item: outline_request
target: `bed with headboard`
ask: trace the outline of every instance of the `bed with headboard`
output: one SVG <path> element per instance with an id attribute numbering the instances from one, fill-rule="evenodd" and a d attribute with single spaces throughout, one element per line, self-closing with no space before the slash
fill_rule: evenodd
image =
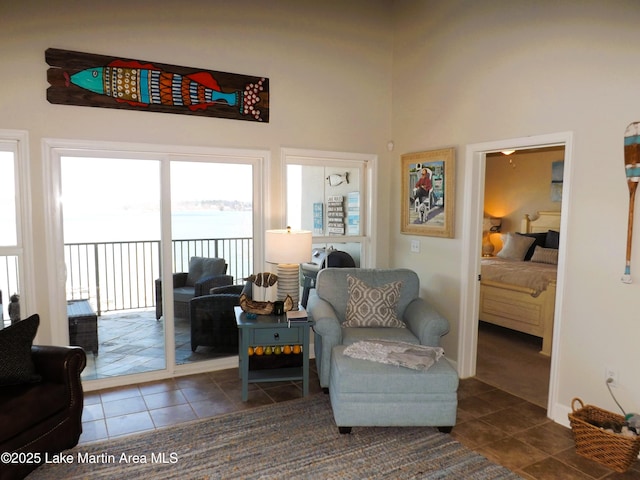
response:
<path id="1" fill-rule="evenodd" d="M 555 304 L 558 249 L 560 226 L 560 212 L 550 211 L 540 211 L 533 220 L 527 214 L 522 221 L 521 233 L 508 233 L 503 235 L 503 247 L 495 257 L 483 257 L 481 264 L 480 302 L 479 320 L 542 338 L 541 354 L 550 355 L 552 340 Z"/>

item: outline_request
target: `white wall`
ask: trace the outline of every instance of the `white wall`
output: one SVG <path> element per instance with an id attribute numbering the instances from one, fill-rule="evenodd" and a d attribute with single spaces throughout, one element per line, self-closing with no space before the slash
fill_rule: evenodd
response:
<path id="1" fill-rule="evenodd" d="M 34 302 L 42 318 L 39 339 L 47 342 L 49 331 L 44 221 L 43 172 L 41 158 L 42 138 L 84 139 L 158 144 L 269 149 L 271 154 L 265 228 L 283 228 L 283 192 L 280 148 L 289 147 L 377 154 L 385 178 L 391 156 L 386 148 L 390 133 L 391 83 L 391 56 L 390 3 L 364 0 L 308 2 L 280 0 L 266 2 L 246 0 L 221 1 L 193 0 L 170 3 L 145 0 L 98 2 L 26 0 L 0 3 L 0 128 L 28 130 L 30 143 L 37 283 Z M 270 78 L 270 124 L 223 119 L 50 104 L 46 99 L 47 80 L 44 53 L 49 47 Z M 378 263 L 387 264 L 388 238 L 387 234 L 378 236 L 381 254 Z M 386 198 L 389 189 L 386 183 L 378 188 Z M 388 207 L 381 201 L 383 219 L 388 215 Z M 380 227 L 386 234 L 386 221 Z"/>
<path id="2" fill-rule="evenodd" d="M 618 411 L 604 384 L 605 365 L 618 369 L 621 386 L 615 393 L 628 411 L 640 411 L 640 385 L 636 369 L 640 324 L 640 234 L 634 240 L 636 282 L 628 286 L 619 281 L 624 269 L 627 222 L 628 194 L 623 167 L 623 136 L 627 124 L 640 119 L 640 95 L 636 94 L 640 70 L 635 51 L 640 41 L 640 12 L 635 1 L 528 2 L 431 0 L 427 1 L 400 0 L 394 3 L 393 129 L 397 164 L 402 153 L 433 149 L 452 145 L 458 148 L 456 239 L 422 238 L 422 254 L 410 254 L 411 236 L 400 235 L 399 214 L 390 226 L 392 265 L 414 267 L 418 272 L 428 295 L 453 325 L 443 345 L 450 356 L 458 359 L 459 307 L 460 303 L 462 207 L 464 203 L 465 147 L 469 144 L 561 132 L 574 132 L 571 198 L 562 208 L 570 211 L 566 253 L 567 271 L 562 328 L 558 354 L 558 402 L 567 407 L 575 396 L 613 411 Z M 400 178 L 397 168 L 392 174 L 391 211 L 399 212 Z"/>

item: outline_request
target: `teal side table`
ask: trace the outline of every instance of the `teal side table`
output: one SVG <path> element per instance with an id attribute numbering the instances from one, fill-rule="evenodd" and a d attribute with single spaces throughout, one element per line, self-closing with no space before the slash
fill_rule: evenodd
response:
<path id="1" fill-rule="evenodd" d="M 254 319 L 247 318 L 247 314 L 237 305 L 235 311 L 236 320 L 239 331 L 239 368 L 242 385 L 242 401 L 248 401 L 248 383 L 265 382 L 290 381 L 303 380 L 303 396 L 307 396 L 309 392 L 309 350 L 310 328 L 313 324 L 312 320 L 288 322 L 285 315 L 259 315 Z M 279 345 L 302 345 L 303 362 L 301 367 L 293 367 L 259 370 L 249 370 L 249 361 L 248 350 L 250 346 L 276 346 Z"/>

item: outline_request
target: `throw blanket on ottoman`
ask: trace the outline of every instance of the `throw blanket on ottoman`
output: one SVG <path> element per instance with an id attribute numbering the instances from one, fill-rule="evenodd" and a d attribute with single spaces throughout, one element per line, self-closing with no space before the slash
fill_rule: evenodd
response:
<path id="1" fill-rule="evenodd" d="M 359 341 L 352 344 L 345 348 L 344 355 L 354 358 L 362 359 L 420 370 L 427 370 L 445 354 L 443 348 L 427 346 L 398 341 L 372 340 L 367 341 Z"/>

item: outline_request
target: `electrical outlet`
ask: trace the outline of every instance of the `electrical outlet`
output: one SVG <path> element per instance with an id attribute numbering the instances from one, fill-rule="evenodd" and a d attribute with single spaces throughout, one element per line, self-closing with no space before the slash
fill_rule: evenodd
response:
<path id="1" fill-rule="evenodd" d="M 415 253 L 419 253 L 420 251 L 420 241 L 418 240 L 412 240 L 411 243 L 411 252 Z"/>
<path id="2" fill-rule="evenodd" d="M 605 369 L 605 382 L 607 382 L 610 386 L 615 387 L 618 385 L 618 371 L 612 368 L 608 367 L 606 368 Z"/>

